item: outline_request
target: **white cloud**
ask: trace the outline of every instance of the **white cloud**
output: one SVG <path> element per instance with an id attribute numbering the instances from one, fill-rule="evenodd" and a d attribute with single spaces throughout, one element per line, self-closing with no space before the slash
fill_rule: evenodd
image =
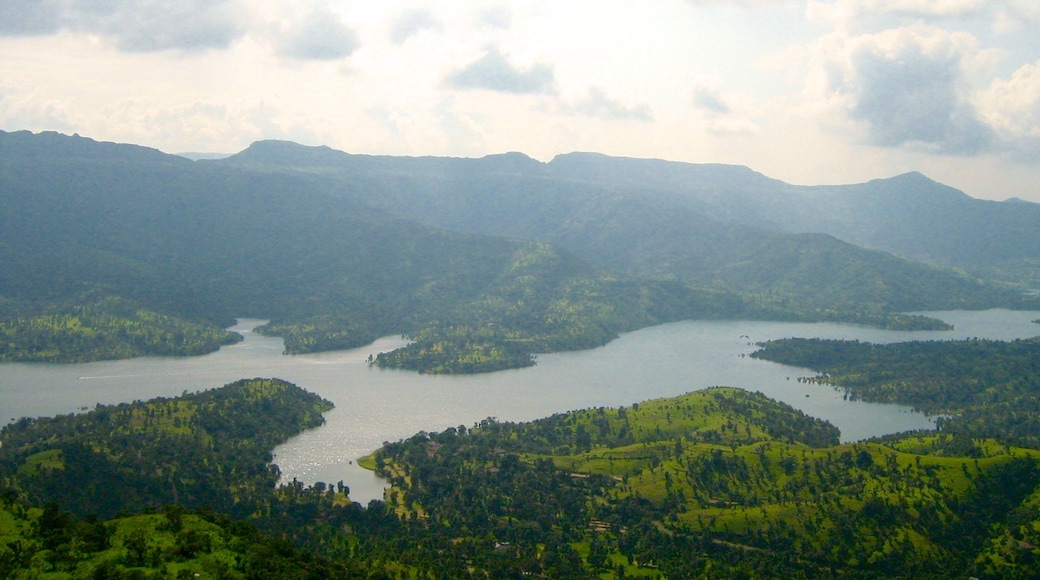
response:
<path id="1" fill-rule="evenodd" d="M 448 75 L 445 80 L 445 84 L 451 87 L 462 89 L 482 89 L 513 94 L 532 94 L 537 93 L 550 94 L 554 92 L 555 75 L 553 67 L 538 62 L 525 69 L 514 66 L 497 48 L 492 47 L 487 49 L 483 56 L 470 64 Z"/>
<path id="2" fill-rule="evenodd" d="M 27 129 L 36 131 L 49 130 L 68 132 L 85 131 L 81 128 L 83 120 L 77 117 L 75 113 L 76 108 L 74 103 L 39 90 L 24 90 L 20 87 L 12 85 L 0 86 L 0 122 L 9 130 Z"/>
<path id="3" fill-rule="evenodd" d="M 926 23 L 937 24 L 944 21 L 983 22 L 998 32 L 1011 32 L 1036 25 L 1040 17 L 1040 5 L 1034 0 L 811 0 L 807 3 L 806 14 L 813 20 L 830 22 L 849 30 L 876 30 L 916 23 Z"/>
<path id="4" fill-rule="evenodd" d="M 50 35 L 65 30 L 76 33 L 94 34 L 106 39 L 121 50 L 129 52 L 150 52 L 169 50 L 193 51 L 226 47 L 245 34 L 251 19 L 250 11 L 237 0 L 182 0 L 178 2 L 161 2 L 154 0 L 115 0 L 108 2 L 78 2 L 74 0 L 2 0 L 4 17 L 0 22 L 0 35 L 19 36 Z"/>
<path id="5" fill-rule="evenodd" d="M 389 36 L 392 43 L 396 45 L 404 44 L 411 37 L 425 30 L 438 30 L 444 27 L 442 24 L 429 10 L 423 9 L 418 9 L 406 13 L 395 19 L 391 26 Z"/>
<path id="6" fill-rule="evenodd" d="M 711 115 L 724 115 L 729 114 L 732 110 L 718 88 L 712 83 L 702 81 L 695 83 L 693 90 L 693 103 L 696 108 Z"/>
<path id="7" fill-rule="evenodd" d="M 337 60 L 351 55 L 361 45 L 358 36 L 351 28 L 347 27 L 339 17 L 326 8 L 318 8 L 312 10 L 307 15 L 284 26 L 275 26 L 274 39 L 276 52 L 280 56 L 301 60 L 317 60 L 322 61 Z"/>
<path id="8" fill-rule="evenodd" d="M 488 153 L 484 125 L 487 121 L 471 111 L 459 110 L 456 95 L 446 95 L 441 98 L 409 107 L 398 106 L 392 102 L 373 103 L 365 112 L 365 121 L 380 129 L 366 140 L 369 150 L 395 152 L 395 154 L 428 155 L 432 151 L 452 151 L 455 155 L 480 156 Z"/>
<path id="9" fill-rule="evenodd" d="M 992 143 L 992 131 L 980 119 L 972 103 L 967 72 L 975 68 L 981 53 L 974 38 L 966 33 L 952 33 L 933 27 L 918 25 L 874 34 L 855 36 L 832 35 L 821 46 L 820 59 L 817 64 L 823 98 L 848 120 L 859 126 L 868 143 L 885 147 L 912 146 L 943 154 L 975 154 L 986 150 Z"/>
<path id="10" fill-rule="evenodd" d="M 1019 151 L 1032 153 L 1034 162 L 1036 153 L 1040 153 L 1040 60 L 1036 63 L 1027 64 L 1016 71 L 1009 80 L 998 79 L 985 91 L 978 95 L 977 102 L 981 115 L 990 126 L 994 128 L 1008 145 Z"/>
<path id="11" fill-rule="evenodd" d="M 1034 0 L 1007 0 L 1001 2 L 995 13 L 994 27 L 998 32 L 1011 33 L 1021 31 L 1034 32 L 1040 24 L 1040 4 Z"/>
<path id="12" fill-rule="evenodd" d="M 769 8 L 779 6 L 785 6 L 794 4 L 797 0 L 686 0 L 687 3 L 696 6 L 736 6 L 746 8 Z"/>
<path id="13" fill-rule="evenodd" d="M 760 108 L 743 95 L 725 94 L 720 87 L 721 81 L 717 79 L 700 79 L 693 82 L 691 103 L 695 114 L 701 127 L 710 134 L 718 136 L 750 135 L 758 133 L 759 129 L 756 119 L 758 115 L 755 111 Z"/>
<path id="14" fill-rule="evenodd" d="M 810 17 L 842 24 L 846 24 L 883 17 L 930 18 L 946 18 L 963 16 L 980 12 L 992 4 L 992 0 L 810 0 L 807 4 L 807 13 Z"/>
<path id="15" fill-rule="evenodd" d="M 477 15 L 478 20 L 484 25 L 494 28 L 505 29 L 509 29 L 512 25 L 513 15 L 511 10 L 504 6 L 499 5 L 485 8 L 479 11 Z"/>
<path id="16" fill-rule="evenodd" d="M 561 105 L 560 110 L 565 113 L 581 115 L 591 118 L 605 120 L 625 120 L 654 121 L 649 105 L 644 103 L 630 104 L 611 96 L 603 89 L 599 87 L 590 87 L 583 95 Z"/>

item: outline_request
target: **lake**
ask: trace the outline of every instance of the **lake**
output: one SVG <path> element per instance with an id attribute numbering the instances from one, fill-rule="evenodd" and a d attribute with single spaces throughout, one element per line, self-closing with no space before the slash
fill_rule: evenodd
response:
<path id="1" fill-rule="evenodd" d="M 992 310 L 926 313 L 955 325 L 955 331 L 910 333 L 843 324 L 742 321 L 688 321 L 657 326 L 626 334 L 601 349 L 538 355 L 538 366 L 479 375 L 435 376 L 369 367 L 367 357 L 405 344 L 397 337 L 383 338 L 364 348 L 310 355 L 284 356 L 282 340 L 250 332 L 263 321 L 243 319 L 234 327 L 246 340 L 205 356 L 181 358 L 147 358 L 68 365 L 12 363 L 0 365 L 0 421 L 27 416 L 46 416 L 80 411 L 93 406 L 153 398 L 218 387 L 241 378 L 274 377 L 285 379 L 335 402 L 336 408 L 326 414 L 326 425 L 297 436 L 273 452 L 285 479 L 295 478 L 307 483 L 343 481 L 351 487 L 351 499 L 365 503 L 382 495 L 383 482 L 355 464 L 356 458 L 377 449 L 383 442 L 408 437 L 419 431 L 438 432 L 450 426 L 469 425 L 491 416 L 503 421 L 524 421 L 579 408 L 619 406 L 715 386 L 732 386 L 760 392 L 837 425 L 845 442 L 912 429 L 935 427 L 930 419 L 903 406 L 847 401 L 830 386 L 796 382 L 811 371 L 750 358 L 756 342 L 789 337 L 817 337 L 882 343 L 915 340 L 982 338 L 1008 340 L 1038 336 L 1040 312 Z"/>

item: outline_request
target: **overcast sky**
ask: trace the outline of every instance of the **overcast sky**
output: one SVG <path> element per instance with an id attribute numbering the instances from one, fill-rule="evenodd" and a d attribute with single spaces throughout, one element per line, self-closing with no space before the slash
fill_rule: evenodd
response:
<path id="1" fill-rule="evenodd" d="M 53 130 L 103 140 L 136 143 L 171 152 L 236 152 L 261 139 L 284 139 L 357 153 L 475 157 L 516 150 L 546 162 L 558 153 L 586 150 L 624 156 L 746 165 L 769 176 L 799 184 L 852 183 L 916 170 L 979 198 L 1040 200 L 1040 2 L 1033 0 L 609 0 L 382 2 L 323 0 L 0 0 L 0 130 Z"/>

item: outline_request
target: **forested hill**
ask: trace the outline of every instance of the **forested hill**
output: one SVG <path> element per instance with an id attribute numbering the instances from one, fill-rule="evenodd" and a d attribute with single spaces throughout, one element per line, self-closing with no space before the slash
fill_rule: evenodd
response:
<path id="1" fill-rule="evenodd" d="M 890 315 L 901 310 L 1016 305 L 1020 296 L 964 275 L 857 248 L 825 235 L 794 235 L 720 223 L 666 201 L 649 205 L 641 195 L 570 180 L 574 188 L 561 189 L 545 165 L 518 154 L 469 159 L 367 157 L 279 142 L 259 144 L 227 160 L 195 162 L 146 148 L 49 133 L 0 133 L 0 360 L 74 361 L 156 354 L 199 354 L 236 339 L 219 329 L 237 315 L 272 319 L 265 332 L 283 336 L 290 354 L 359 346 L 387 334 L 405 333 L 416 341 L 408 348 L 377 359 L 377 364 L 430 372 L 478 372 L 533 364 L 532 353 L 599 346 L 627 330 L 679 319 L 737 317 L 851 321 L 887 325 L 923 322 Z M 756 175 L 736 170 L 755 183 Z"/>
<path id="2" fill-rule="evenodd" d="M 491 577 L 519 576 L 629 578 L 1035 578 L 1038 534 L 1036 505 L 1040 495 L 1040 469 L 1036 450 L 1011 447 L 992 439 L 961 440 L 942 434 L 903 435 L 890 441 L 836 445 L 834 430 L 764 397 L 733 389 L 711 389 L 669 399 L 642 402 L 629 407 L 588 409 L 519 424 L 489 421 L 385 444 L 372 461 L 394 483 L 386 502 L 403 519 L 425 522 L 424 553 L 439 554 L 438 566 L 462 577 L 464 564 L 495 569 Z M 499 558 L 487 555 L 493 537 Z"/>
<path id="3" fill-rule="evenodd" d="M 332 409 L 332 403 L 283 380 L 258 378 L 241 380 L 224 387 L 170 398 L 97 407 L 88 413 L 47 418 L 25 418 L 0 428 L 0 480 L 4 487 L 15 489 L 40 501 L 55 502 L 80 515 L 93 514 L 108 518 L 120 512 L 139 511 L 172 503 L 209 508 L 242 516 L 254 511 L 257 498 L 267 495 L 279 479 L 278 471 L 267 466 L 273 448 L 299 432 L 324 424 L 323 413 Z"/>
<path id="4" fill-rule="evenodd" d="M 346 484 L 274 484 L 278 472 L 267 465 L 270 447 L 298 430 L 318 424 L 329 403 L 278 379 L 250 379 L 211 391 L 94 409 L 84 414 L 21 421 L 0 431 L 0 577 L 433 578 L 954 578 L 1033 578 L 1039 549 L 1040 455 L 1035 448 L 1013 446 L 994 432 L 993 438 L 933 433 L 906 434 L 880 441 L 839 444 L 836 428 L 759 394 L 719 387 L 617 408 L 590 408 L 517 424 L 487 420 L 389 442 L 365 459 L 393 485 L 382 501 L 352 504 Z"/>
<path id="5" fill-rule="evenodd" d="M 517 153 L 472 159 L 351 155 L 324 147 L 307 147 L 286 142 L 264 141 L 217 163 L 260 170 L 318 175 L 337 186 L 336 194 L 376 206 L 404 219 L 461 232 L 508 236 L 554 243 L 599 266 L 637 276 L 677 279 L 700 285 L 747 293 L 782 294 L 787 304 L 802 307 L 885 310 L 978 307 L 996 302 L 1013 303 L 1016 297 L 985 287 L 975 277 L 838 241 L 826 227 L 830 202 L 816 207 L 819 190 L 788 185 L 739 166 L 699 165 L 612 157 L 586 153 L 562 155 L 544 164 Z M 925 221 L 939 218 L 917 206 L 911 214 Z M 974 253 L 987 256 L 989 245 L 975 242 Z M 885 213 L 885 207 L 864 207 L 871 217 Z M 802 214 L 819 218 L 814 222 L 794 220 Z M 890 213 L 905 219 L 906 212 L 893 206 Z M 1012 241 L 1020 236 L 1020 228 L 1006 232 Z M 1001 251 L 1002 260 L 1018 254 Z M 961 265 L 948 259 L 943 265 Z"/>
<path id="6" fill-rule="evenodd" d="M 935 264 L 962 268 L 979 276 L 1018 281 L 1040 282 L 1040 203 L 981 201 L 915 172 L 858 184 L 834 186 L 796 186 L 771 179 L 745 167 L 710 164 L 691 164 L 642 159 L 617 158 L 591 153 L 560 154 L 547 165 L 547 170 L 558 178 L 664 196 L 715 221 L 756 226 L 785 233 L 826 233 L 853 244 Z"/>
<path id="7" fill-rule="evenodd" d="M 304 176 L 255 172 L 187 160 L 141 147 L 93 142 L 86 138 L 24 133 L 0 133 L 0 353 L 0 360 L 80 360 L 148 354 L 197 354 L 233 339 L 218 330 L 236 316 L 270 318 L 269 332 L 284 335 L 289 353 L 361 346 L 385 334 L 408 333 L 418 340 L 410 353 L 382 363 L 435 372 L 479 371 L 532 364 L 531 352 L 599 346 L 623 331 L 682 318 L 750 315 L 748 302 L 734 294 L 694 289 L 675 282 L 640 282 L 597 270 L 568 253 L 543 243 L 448 232 L 404 221 L 375 208 L 328 195 L 327 186 Z"/>

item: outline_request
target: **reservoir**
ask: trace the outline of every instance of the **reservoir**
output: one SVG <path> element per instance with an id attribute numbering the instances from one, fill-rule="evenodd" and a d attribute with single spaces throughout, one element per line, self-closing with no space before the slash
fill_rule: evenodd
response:
<path id="1" fill-rule="evenodd" d="M 422 431 L 433 432 L 494 417 L 501 421 L 523 421 L 580 408 L 620 406 L 715 386 L 732 386 L 760 392 L 837 425 L 845 442 L 912 429 L 935 427 L 930 419 L 901 406 L 848 401 L 830 386 L 798 382 L 796 378 L 812 375 L 811 371 L 750 358 L 757 342 L 788 337 L 847 339 L 878 343 L 975 338 L 1009 340 L 1040 335 L 1039 312 L 992 310 L 925 313 L 953 324 L 956 330 L 945 332 L 904 332 L 841 324 L 746 321 L 685 321 L 630 332 L 603 347 L 582 351 L 539 355 L 536 367 L 476 375 L 450 376 L 419 375 L 413 372 L 378 369 L 367 364 L 367 356 L 395 349 L 405 343 L 398 337 L 383 338 L 361 349 L 285 357 L 281 338 L 262 337 L 250 330 L 263 321 L 243 319 L 234 327 L 246 340 L 206 356 L 180 358 L 147 358 L 68 365 L 8 363 L 0 365 L 0 421 L 5 422 L 24 416 L 46 416 L 83 411 L 99 403 L 112 404 L 214 388 L 241 378 L 279 377 L 335 402 L 324 426 L 298 435 L 273 452 L 285 479 L 295 478 L 306 483 L 343 481 L 350 487 L 352 500 L 365 503 L 382 495 L 382 481 L 356 466 L 356 459 L 378 448 L 385 441 L 394 441 Z"/>

